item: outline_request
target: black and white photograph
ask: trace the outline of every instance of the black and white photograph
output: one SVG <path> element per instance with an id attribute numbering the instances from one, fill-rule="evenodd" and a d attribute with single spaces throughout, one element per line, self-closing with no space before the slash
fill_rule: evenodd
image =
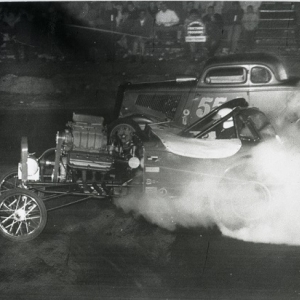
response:
<path id="1" fill-rule="evenodd" d="M 281 1 L 0 1 L 0 300 L 45 300 L 174 300 L 202 299 L 213 300 L 268 300 L 299 299 L 300 295 L 300 2 Z"/>

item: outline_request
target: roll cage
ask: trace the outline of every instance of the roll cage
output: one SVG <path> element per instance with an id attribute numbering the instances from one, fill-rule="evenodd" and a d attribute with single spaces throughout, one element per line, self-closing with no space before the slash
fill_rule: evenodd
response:
<path id="1" fill-rule="evenodd" d="M 269 126 L 272 127 L 268 120 L 266 118 L 258 109 L 254 108 L 248 108 L 248 102 L 243 98 L 238 98 L 227 102 L 219 106 L 214 109 L 209 113 L 184 129 L 178 134 L 181 136 L 190 136 L 190 132 L 198 132 L 192 136 L 195 138 L 204 138 L 210 131 L 217 130 L 220 125 L 227 121 L 231 118 L 233 119 L 233 127 L 231 130 L 231 134 L 235 137 L 240 139 L 246 141 L 258 142 L 263 139 L 262 130 Z M 215 118 L 221 110 L 226 108 L 233 109 L 223 117 L 216 119 Z M 246 125 L 251 135 L 251 138 L 241 135 L 241 129 Z M 254 121 L 252 116 L 256 114 L 260 114 L 258 120 Z M 226 137 L 231 139 L 232 137 Z"/>

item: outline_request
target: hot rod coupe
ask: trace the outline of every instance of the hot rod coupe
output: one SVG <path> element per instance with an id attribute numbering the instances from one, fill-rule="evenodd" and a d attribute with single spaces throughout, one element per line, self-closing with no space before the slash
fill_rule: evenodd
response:
<path id="1" fill-rule="evenodd" d="M 49 211 L 93 198 L 100 199 L 119 197 L 133 193 L 141 195 L 167 197 L 171 200 L 180 196 L 184 186 L 195 180 L 199 184 L 212 177 L 217 187 L 229 187 L 224 198 L 219 196 L 214 200 L 215 212 L 224 224 L 230 226 L 230 222 L 222 215 L 223 203 L 230 202 L 231 211 L 225 214 L 235 213 L 241 217 L 240 227 L 245 222 L 244 213 L 237 212 L 240 206 L 236 201 L 232 202 L 233 195 L 239 190 L 245 191 L 243 197 L 239 198 L 238 202 L 246 201 L 246 197 L 251 194 L 252 207 L 256 207 L 258 203 L 268 203 L 272 198 L 267 186 L 258 180 L 252 172 L 248 163 L 253 147 L 264 140 L 277 138 L 272 126 L 264 114 L 256 108 L 249 108 L 245 99 L 239 98 L 227 102 L 215 108 L 202 118 L 198 119 L 183 129 L 172 122 L 152 123 L 145 126 L 143 130 L 137 126 L 137 130 L 131 132 L 123 131 L 122 125 L 118 124 L 109 129 L 108 136 L 103 123 L 103 117 L 96 116 L 73 114 L 73 120 L 67 124 L 67 129 L 56 134 L 56 146 L 47 150 L 38 157 L 28 152 L 27 138 L 23 137 L 21 143 L 21 160 L 16 168 L 3 175 L 0 181 L 0 231 L 3 236 L 13 241 L 28 241 L 37 237 L 44 229 Z M 59 198 L 59 205 L 53 205 Z"/>
<path id="2" fill-rule="evenodd" d="M 140 124 L 166 120 L 171 120 L 179 126 L 185 126 L 191 124 L 211 111 L 216 107 L 234 98 L 243 98 L 248 102 L 250 107 L 258 107 L 273 122 L 286 108 L 291 98 L 297 96 L 300 91 L 299 78 L 289 77 L 282 61 L 273 55 L 262 53 L 244 53 L 225 56 L 218 56 L 208 59 L 205 63 L 200 77 L 183 76 L 168 80 L 155 82 L 127 82 L 121 85 L 117 97 L 117 103 L 115 111 L 115 119 L 124 117 L 130 118 Z"/>

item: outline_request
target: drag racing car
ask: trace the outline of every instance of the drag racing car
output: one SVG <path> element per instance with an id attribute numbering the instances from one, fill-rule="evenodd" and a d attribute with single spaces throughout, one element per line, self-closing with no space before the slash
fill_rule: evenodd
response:
<path id="1" fill-rule="evenodd" d="M 39 156 L 29 153 L 27 137 L 23 137 L 21 143 L 21 160 L 17 167 L 3 175 L 0 181 L 0 234 L 13 241 L 28 241 L 37 237 L 43 230 L 46 225 L 48 212 L 90 199 L 109 199 L 133 194 L 143 196 L 167 197 L 171 201 L 181 196 L 183 188 L 193 181 L 200 185 L 209 178 L 213 180 L 217 191 L 226 186 L 226 198 L 218 196 L 212 201 L 216 213 L 223 223 L 230 223 L 221 213 L 224 203 L 230 202 L 230 206 L 235 214 L 243 217 L 244 213 L 238 212 L 241 202 L 250 200 L 254 208 L 259 203 L 268 203 L 271 199 L 270 191 L 264 183 L 259 181 L 248 164 L 251 154 L 250 150 L 262 141 L 276 138 L 275 130 L 262 112 L 256 108 L 249 108 L 244 98 L 238 98 L 225 103 L 214 109 L 209 113 L 183 129 L 172 122 L 153 123 L 132 132 L 122 131 L 122 125 L 118 124 L 107 134 L 102 117 L 89 115 L 73 114 L 73 120 L 67 124 L 67 129 L 56 134 L 56 146 L 45 151 Z M 232 202 L 233 195 L 241 190 L 245 195 Z M 241 217 L 240 227 L 246 219 Z M 252 199 L 246 199 L 250 194 Z"/>

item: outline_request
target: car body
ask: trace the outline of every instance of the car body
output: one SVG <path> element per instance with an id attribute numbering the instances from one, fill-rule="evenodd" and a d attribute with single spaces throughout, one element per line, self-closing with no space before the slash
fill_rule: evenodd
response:
<path id="1" fill-rule="evenodd" d="M 223 180 L 225 175 L 232 172 L 238 168 L 242 168 L 246 172 L 253 147 L 263 141 L 277 138 L 275 130 L 264 114 L 256 108 L 248 108 L 245 100 L 240 98 L 223 104 L 215 109 L 205 116 L 184 129 L 167 124 L 150 125 L 151 129 L 151 137 L 148 141 L 144 143 L 145 151 L 145 176 L 144 180 L 145 184 L 145 191 L 167 193 L 177 190 L 177 192 L 196 178 L 199 182 L 203 181 L 206 177 L 213 177 L 216 184 Z M 239 170 L 238 176 L 241 180 L 243 171 Z M 221 114 L 224 110 L 225 114 Z"/>
<path id="2" fill-rule="evenodd" d="M 235 98 L 245 98 L 250 107 L 258 107 L 272 122 L 282 115 L 286 108 L 290 99 L 300 93 L 300 84 L 298 78 L 289 78 L 282 62 L 275 56 L 263 53 L 245 53 L 211 58 L 206 61 L 202 74 L 199 78 L 186 76 L 167 81 L 156 82 L 128 83 L 120 87 L 116 102 L 115 117 L 130 117 L 140 124 L 150 122 L 154 120 L 159 121 L 169 120 L 173 121 L 179 126 L 185 127 L 202 117 L 221 104 Z"/>

